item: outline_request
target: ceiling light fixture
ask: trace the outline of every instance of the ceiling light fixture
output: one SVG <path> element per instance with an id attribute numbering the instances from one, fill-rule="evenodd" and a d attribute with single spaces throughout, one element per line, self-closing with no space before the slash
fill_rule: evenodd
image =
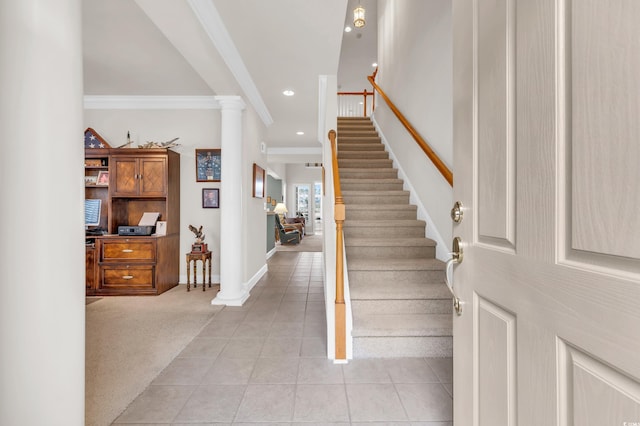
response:
<path id="1" fill-rule="evenodd" d="M 357 5 L 359 6 L 355 8 L 353 12 L 354 16 L 354 20 L 353 23 L 356 28 L 361 28 L 365 26 L 365 10 L 361 5 Z"/>
<path id="2" fill-rule="evenodd" d="M 352 31 L 352 28 L 350 26 L 346 26 L 344 31 L 348 33 Z"/>
<path id="3" fill-rule="evenodd" d="M 304 132 L 303 131 L 299 131 L 295 133 L 298 135 L 304 135 Z"/>
<path id="4" fill-rule="evenodd" d="M 286 96 L 292 96 L 296 93 L 292 90 L 288 89 L 281 92 Z"/>

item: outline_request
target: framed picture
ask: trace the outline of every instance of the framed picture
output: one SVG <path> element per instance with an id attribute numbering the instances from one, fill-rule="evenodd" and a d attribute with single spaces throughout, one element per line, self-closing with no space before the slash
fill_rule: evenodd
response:
<path id="1" fill-rule="evenodd" d="M 196 182 L 220 182 L 221 176 L 221 149 L 195 149 L 196 155 L 195 154 L 196 165 Z"/>
<path id="2" fill-rule="evenodd" d="M 98 173 L 96 185 L 108 186 L 109 182 L 109 172 L 107 171 L 101 171 Z"/>
<path id="3" fill-rule="evenodd" d="M 84 176 L 84 179 L 85 185 L 95 185 L 97 181 L 97 175 L 86 175 L 88 176 Z"/>
<path id="4" fill-rule="evenodd" d="M 219 188 L 202 188 L 202 208 L 219 208 Z"/>
<path id="5" fill-rule="evenodd" d="M 264 198 L 265 190 L 265 170 L 263 169 L 255 163 L 253 165 L 253 197 L 258 198 Z"/>
<path id="6" fill-rule="evenodd" d="M 268 195 L 266 200 L 267 204 L 270 204 L 271 202 L 271 197 L 269 196 Z"/>

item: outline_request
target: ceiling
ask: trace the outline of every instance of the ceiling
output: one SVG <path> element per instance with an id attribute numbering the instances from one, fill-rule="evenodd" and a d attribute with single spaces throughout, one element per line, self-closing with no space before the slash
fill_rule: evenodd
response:
<path id="1" fill-rule="evenodd" d="M 86 95 L 160 95 L 183 96 L 214 95 L 240 95 L 253 106 L 267 127 L 267 146 L 283 153 L 299 154 L 277 158 L 279 162 L 316 162 L 319 158 L 303 153 L 319 147 L 317 139 L 318 99 L 318 80 L 320 75 L 337 75 L 339 90 L 347 91 L 362 90 L 368 86 L 365 76 L 371 74 L 377 50 L 375 10 L 377 0 L 119 0 L 83 0 L 83 19 L 84 91 Z M 351 24 L 353 10 L 359 2 L 367 9 L 367 25 L 362 29 L 344 33 L 345 24 Z M 286 97 L 282 93 L 286 88 L 295 91 L 295 96 Z"/>

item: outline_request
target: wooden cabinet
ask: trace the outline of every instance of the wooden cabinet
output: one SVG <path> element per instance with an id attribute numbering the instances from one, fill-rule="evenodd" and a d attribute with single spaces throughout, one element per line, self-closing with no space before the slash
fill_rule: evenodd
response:
<path id="1" fill-rule="evenodd" d="M 92 250 L 87 249 L 87 295 L 152 295 L 159 294 L 177 285 L 179 278 L 180 253 L 179 248 L 180 224 L 180 155 L 167 149 L 101 149 L 101 155 L 106 159 L 104 169 L 109 172 L 109 184 L 102 189 L 105 235 L 91 236 L 95 242 Z M 137 225 L 144 212 L 156 212 L 160 215 L 158 220 L 167 222 L 166 236 L 118 236 L 118 227 Z M 86 189 L 86 196 L 95 195 Z M 89 151 L 84 154 L 98 155 Z M 93 264 L 93 272 L 88 271 Z"/>
<path id="2" fill-rule="evenodd" d="M 110 184 L 112 185 L 112 196 L 121 197 L 163 197 L 167 195 L 167 158 L 163 156 L 147 155 L 142 157 L 128 155 L 124 156 L 113 156 L 111 160 L 113 173 Z"/>
<path id="3" fill-rule="evenodd" d="M 105 236 L 97 238 L 99 255 L 98 264 L 98 276 L 95 294 L 108 295 L 113 294 L 118 295 L 127 294 L 132 295 L 159 294 L 177 285 L 179 270 L 179 263 L 173 260 L 179 259 L 178 247 L 179 243 L 179 235 L 168 236 L 133 237 L 115 236 Z"/>

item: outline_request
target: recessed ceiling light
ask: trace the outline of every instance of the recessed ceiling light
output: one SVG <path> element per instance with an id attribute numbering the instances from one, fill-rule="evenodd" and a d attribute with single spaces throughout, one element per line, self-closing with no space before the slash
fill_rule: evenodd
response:
<path id="1" fill-rule="evenodd" d="M 299 131 L 295 133 L 298 135 L 304 135 L 304 132 L 303 131 Z"/>
<path id="2" fill-rule="evenodd" d="M 352 28 L 350 26 L 346 26 L 344 31 L 348 33 L 352 31 Z"/>
<path id="3" fill-rule="evenodd" d="M 286 96 L 292 96 L 296 93 L 292 90 L 288 89 L 281 92 Z"/>
<path id="4" fill-rule="evenodd" d="M 373 64 L 372 62 L 372 67 L 377 67 L 378 65 L 375 61 Z"/>

